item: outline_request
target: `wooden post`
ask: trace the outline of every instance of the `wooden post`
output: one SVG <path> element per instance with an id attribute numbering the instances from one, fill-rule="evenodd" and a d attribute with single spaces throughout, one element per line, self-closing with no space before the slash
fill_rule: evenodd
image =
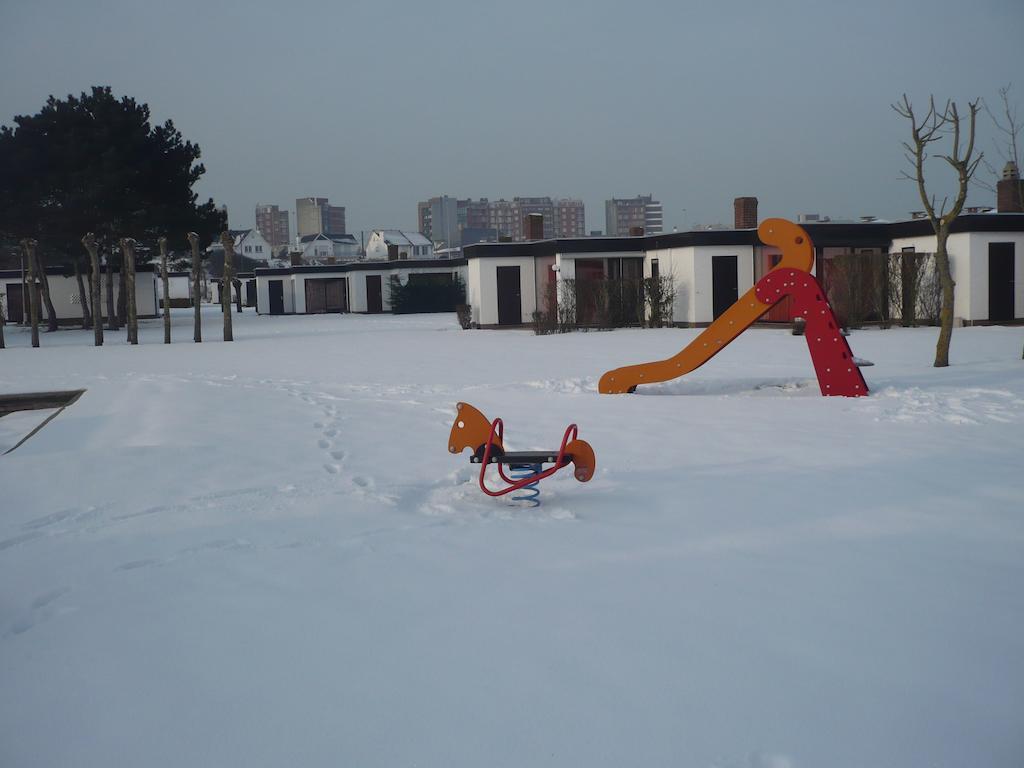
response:
<path id="1" fill-rule="evenodd" d="M 124 282 L 126 289 L 126 313 L 127 339 L 130 345 L 138 345 L 138 333 L 137 310 L 135 288 L 135 253 L 134 249 L 135 241 L 131 238 L 122 238 L 120 242 L 123 258 Z"/>
<path id="2" fill-rule="evenodd" d="M 164 336 L 164 344 L 171 344 L 171 323 L 170 310 L 169 281 L 167 259 L 167 237 L 160 237 L 158 242 L 160 252 L 162 276 L 163 312 Z"/>
<path id="3" fill-rule="evenodd" d="M 89 232 L 82 239 L 83 245 L 89 253 L 92 273 L 92 279 L 90 285 L 91 292 L 92 318 L 95 346 L 102 346 L 104 341 L 103 334 L 101 298 L 101 283 L 102 277 L 100 267 L 98 249 L 94 234 Z"/>
<path id="4" fill-rule="evenodd" d="M 32 239 L 23 239 L 21 243 L 28 266 L 28 275 L 31 335 L 31 346 L 37 349 L 40 345 L 39 338 L 39 304 L 38 289 L 36 281 L 36 268 L 35 249 L 38 242 Z"/>
<path id="5" fill-rule="evenodd" d="M 194 343 L 202 343 L 201 307 L 202 296 L 201 291 L 201 262 L 199 248 L 199 235 L 194 232 L 188 232 L 187 237 L 192 251 L 192 301 L 194 309 Z"/>
<path id="6" fill-rule="evenodd" d="M 221 302 L 224 319 L 223 335 L 224 341 L 233 341 L 232 324 L 231 292 L 232 286 L 232 265 L 234 253 L 233 248 L 233 238 L 227 230 L 221 234 L 221 242 L 224 248 L 224 264 L 221 288 Z"/>

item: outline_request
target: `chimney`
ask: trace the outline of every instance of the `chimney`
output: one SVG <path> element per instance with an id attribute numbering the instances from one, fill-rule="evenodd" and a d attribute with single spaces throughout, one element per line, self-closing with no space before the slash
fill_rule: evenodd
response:
<path id="1" fill-rule="evenodd" d="M 645 231 L 643 227 L 638 226 L 634 226 L 629 228 L 629 236 L 643 236 Z"/>
<path id="2" fill-rule="evenodd" d="M 758 201 L 756 197 L 739 197 L 734 199 L 734 227 L 737 229 L 756 229 L 758 225 L 757 216 L 757 211 Z"/>
<path id="3" fill-rule="evenodd" d="M 537 213 L 528 213 L 525 218 L 526 240 L 540 240 L 544 239 L 543 214 Z"/>
<path id="4" fill-rule="evenodd" d="M 997 183 L 997 213 L 1024 213 L 1024 183 L 1020 178 L 1018 169 L 1014 161 L 1009 161 L 1004 168 L 1002 177 Z"/>

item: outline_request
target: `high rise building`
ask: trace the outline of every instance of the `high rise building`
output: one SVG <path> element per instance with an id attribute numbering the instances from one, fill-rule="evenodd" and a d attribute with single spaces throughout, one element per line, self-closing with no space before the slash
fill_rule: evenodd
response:
<path id="1" fill-rule="evenodd" d="M 543 238 L 582 237 L 586 235 L 584 203 L 580 199 L 553 199 L 549 197 L 517 197 L 512 200 L 464 199 L 459 200 L 442 195 L 417 204 L 417 215 L 420 232 L 435 242 L 445 242 L 452 246 L 463 245 L 463 231 L 478 233 L 493 231 L 493 236 L 520 241 L 527 239 L 525 220 L 529 214 L 540 214 L 543 218 Z"/>
<path id="2" fill-rule="evenodd" d="M 419 232 L 429 239 L 436 242 L 443 242 L 449 247 L 456 247 L 461 243 L 459 217 L 460 208 L 470 201 L 462 201 L 444 195 L 421 202 L 417 204 Z"/>
<path id="3" fill-rule="evenodd" d="M 632 198 L 606 200 L 606 235 L 611 236 L 624 236 L 640 229 L 646 234 L 661 234 L 663 230 L 663 217 L 662 204 L 658 201 L 653 200 L 651 195 Z"/>
<path id="4" fill-rule="evenodd" d="M 574 199 L 556 199 L 553 204 L 554 214 L 554 236 L 560 238 L 573 238 L 586 236 L 587 231 L 585 225 L 585 212 L 583 200 Z"/>
<path id="5" fill-rule="evenodd" d="M 331 206 L 327 198 L 305 197 L 296 200 L 296 228 L 298 237 L 319 234 L 346 234 L 345 211 L 344 206 Z"/>
<path id="6" fill-rule="evenodd" d="M 289 211 L 279 209 L 278 205 L 258 204 L 255 210 L 256 228 L 275 251 L 280 248 L 288 245 L 290 241 Z"/>

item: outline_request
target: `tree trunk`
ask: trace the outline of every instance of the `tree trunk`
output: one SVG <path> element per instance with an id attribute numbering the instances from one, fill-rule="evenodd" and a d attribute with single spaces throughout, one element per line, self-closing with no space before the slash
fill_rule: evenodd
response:
<path id="1" fill-rule="evenodd" d="M 79 293 L 79 298 L 82 309 L 82 328 L 87 329 L 92 325 L 89 303 L 86 290 L 81 272 L 79 261 L 76 257 L 73 262 L 75 276 Z"/>
<path id="2" fill-rule="evenodd" d="M 35 348 L 40 347 L 39 334 L 39 298 L 36 280 L 36 261 L 35 256 L 36 240 L 22 240 L 22 245 L 28 266 L 28 290 L 31 331 L 31 345 Z"/>
<path id="3" fill-rule="evenodd" d="M 936 236 L 937 246 L 935 257 L 936 268 L 939 276 L 942 293 L 942 303 L 940 313 L 940 332 L 936 348 L 934 367 L 947 367 L 949 363 L 949 351 L 953 327 L 954 297 L 955 282 L 952 277 L 947 248 L 947 241 L 950 230 L 945 226 L 940 226 Z"/>
<path id="4" fill-rule="evenodd" d="M 169 280 L 167 262 L 167 238 L 162 236 L 159 240 L 159 245 L 161 260 L 162 282 L 164 339 L 164 344 L 171 344 L 171 322 L 170 311 Z"/>
<path id="5" fill-rule="evenodd" d="M 113 253 L 108 256 L 106 268 L 106 303 L 108 323 L 108 330 L 115 331 L 119 329 L 118 318 L 115 307 L 114 290 Z"/>
<path id="6" fill-rule="evenodd" d="M 197 234 L 189 231 L 187 238 L 190 244 L 192 255 L 192 300 L 194 311 L 194 343 L 202 343 L 201 304 L 202 300 L 201 289 L 201 261 L 199 249 L 199 239 Z"/>
<path id="7" fill-rule="evenodd" d="M 127 260 L 122 247 L 121 252 L 121 261 L 118 274 L 119 288 L 117 300 L 118 327 L 127 327 L 127 281 L 126 277 L 128 269 L 127 264 Z"/>
<path id="8" fill-rule="evenodd" d="M 221 241 L 224 248 L 224 264 L 221 287 L 221 302 L 224 322 L 223 333 L 223 341 L 233 341 L 232 324 L 231 299 L 233 248 L 233 240 L 230 234 L 226 231 L 221 234 Z"/>
<path id="9" fill-rule="evenodd" d="M 37 247 L 33 251 L 36 264 L 36 274 L 39 281 L 39 289 L 43 304 L 47 314 L 47 332 L 54 332 L 58 330 L 58 322 L 56 312 L 50 295 L 48 281 Z"/>
<path id="10" fill-rule="evenodd" d="M 238 313 L 243 313 L 242 288 L 242 280 L 233 280 L 232 285 L 236 292 L 236 308 Z"/>
<path id="11" fill-rule="evenodd" d="M 124 237 L 121 241 L 121 248 L 123 256 L 123 266 L 124 282 L 126 287 L 127 331 L 127 339 L 130 345 L 138 345 L 138 329 L 135 287 L 135 262 L 134 239 Z"/>
<path id="12" fill-rule="evenodd" d="M 103 346 L 103 333 L 101 297 L 101 284 L 102 276 L 100 268 L 98 249 L 93 233 L 87 233 L 81 241 L 89 254 L 90 258 L 91 277 L 90 284 L 92 315 L 92 322 L 94 333 L 94 346 Z"/>

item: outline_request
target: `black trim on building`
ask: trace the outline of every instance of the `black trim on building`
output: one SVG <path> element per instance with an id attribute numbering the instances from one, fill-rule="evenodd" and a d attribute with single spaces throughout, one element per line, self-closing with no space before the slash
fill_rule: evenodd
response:
<path id="1" fill-rule="evenodd" d="M 701 246 L 752 246 L 761 244 L 755 229 L 703 230 L 632 237 L 604 237 L 559 239 L 506 243 L 482 243 L 465 246 L 463 250 L 465 259 L 486 258 L 544 257 L 559 254 L 641 252 L 673 248 Z M 887 248 L 894 239 L 935 235 L 928 218 L 901 222 L 827 223 L 818 222 L 802 224 L 816 247 L 840 247 Z M 1024 214 L 991 213 L 987 214 L 963 214 L 954 221 L 950 232 L 1015 232 L 1024 233 Z"/>
<path id="2" fill-rule="evenodd" d="M 373 261 L 348 262 L 330 265 L 308 265 L 270 268 L 256 268 L 255 277 L 279 275 L 339 273 L 369 271 L 377 271 L 384 272 L 397 269 L 414 268 L 434 268 L 441 270 L 465 266 L 468 261 L 464 258 L 457 259 L 433 259 Z"/>

